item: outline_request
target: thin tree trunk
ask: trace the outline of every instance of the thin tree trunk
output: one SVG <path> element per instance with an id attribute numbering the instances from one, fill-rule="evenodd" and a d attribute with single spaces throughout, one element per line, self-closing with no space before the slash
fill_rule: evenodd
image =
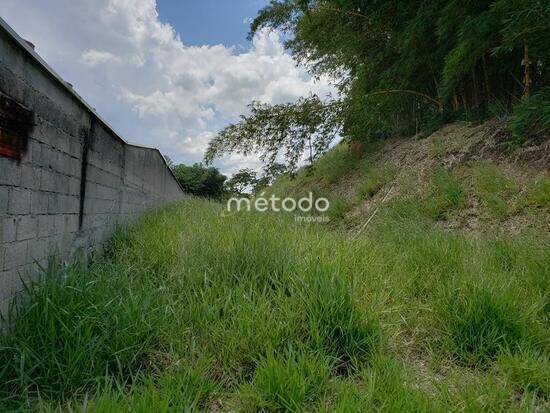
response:
<path id="1" fill-rule="evenodd" d="M 523 60 L 524 66 L 523 93 L 523 98 L 525 98 L 529 97 L 530 93 L 531 85 L 532 82 L 530 70 L 531 68 L 531 63 L 529 57 L 528 46 L 524 44 L 524 56 Z"/>
<path id="2" fill-rule="evenodd" d="M 489 102 L 491 97 L 490 90 L 489 76 L 488 73 L 486 59 L 484 54 L 482 57 L 482 62 L 484 77 L 485 85 L 485 89 L 487 102 Z"/>
<path id="3" fill-rule="evenodd" d="M 475 66 L 472 70 L 473 85 L 474 99 L 476 109 L 480 105 L 479 101 L 478 88 L 476 74 L 476 68 Z"/>

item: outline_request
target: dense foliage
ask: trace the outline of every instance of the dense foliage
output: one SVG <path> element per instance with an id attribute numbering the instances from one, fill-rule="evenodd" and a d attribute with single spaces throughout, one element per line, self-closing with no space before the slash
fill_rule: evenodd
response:
<path id="1" fill-rule="evenodd" d="M 550 87 L 545 87 L 535 93 L 531 96 L 525 99 L 516 106 L 513 117 L 510 122 L 510 127 L 515 137 L 520 139 L 531 138 L 538 138 L 548 134 L 550 130 Z"/>
<path id="2" fill-rule="evenodd" d="M 540 93 L 550 82 L 550 2 L 542 0 L 437 0 L 433 1 L 417 0 L 272 0 L 270 4 L 259 12 L 251 27 L 251 36 L 265 28 L 281 30 L 287 34 L 286 46 L 298 62 L 305 65 L 314 76 L 329 75 L 339 89 L 341 100 L 326 103 L 313 96 L 293 104 L 271 106 L 254 103 L 250 115 L 225 129 L 212 141 L 207 154 L 207 161 L 226 152 L 259 153 L 267 163 L 284 157 L 290 169 L 294 169 L 300 156 L 313 148 L 311 157 L 326 150 L 328 143 L 336 133 L 353 140 L 371 140 L 397 134 L 408 135 L 435 128 L 444 121 L 458 118 L 475 119 L 490 113 L 490 107 L 496 103 L 508 111 L 518 105 L 529 112 L 536 110 L 543 104 L 548 106 L 548 93 Z M 538 125 L 546 125 L 549 119 L 546 112 L 537 114 L 522 113 L 521 119 L 537 118 Z M 523 124 L 523 129 L 531 129 L 530 124 Z M 536 93 L 537 99 L 529 100 Z"/>
<path id="3" fill-rule="evenodd" d="M 174 166 L 172 169 L 177 180 L 184 190 L 186 192 L 193 195 L 211 198 L 219 198 L 224 192 L 224 184 L 227 178 L 223 175 L 215 167 L 206 167 L 198 163 L 191 166 L 189 166 L 182 164 Z"/>

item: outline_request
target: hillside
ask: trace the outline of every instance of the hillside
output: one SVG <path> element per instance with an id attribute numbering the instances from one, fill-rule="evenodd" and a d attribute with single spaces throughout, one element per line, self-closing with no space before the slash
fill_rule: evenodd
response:
<path id="1" fill-rule="evenodd" d="M 494 125 L 454 124 L 424 139 L 387 141 L 357 157 L 340 144 L 308 172 L 304 170 L 293 181 L 283 176 L 271 190 L 287 193 L 314 192 L 331 197 L 330 224 L 295 223 L 292 214 L 249 212 L 224 214 L 225 205 L 195 198 L 141 219 L 133 228 L 122 230 L 108 243 L 103 254 L 88 262 L 73 262 L 67 268 L 52 260 L 39 284 L 29 286 L 30 300 L 18 310 L 18 319 L 0 338 L 0 409 L 5 410 L 108 412 L 235 411 L 352 412 L 405 411 L 430 412 L 498 411 L 529 412 L 548 410 L 550 393 L 549 305 L 550 255 L 547 143 L 533 149 L 502 151 Z"/>
<path id="2" fill-rule="evenodd" d="M 295 178 L 287 176 L 279 179 L 269 191 L 274 193 L 296 195 L 310 191 L 319 196 L 327 196 L 332 202 L 330 213 L 334 226 L 357 231 L 373 213 L 397 213 L 403 221 L 433 222 L 444 228 L 472 232 L 493 231 L 497 232 L 518 233 L 529 229 L 550 230 L 550 141 L 534 142 L 515 148 L 510 142 L 510 137 L 502 123 L 494 120 L 482 124 L 462 123 L 449 124 L 427 137 L 395 138 L 372 144 L 360 152 L 351 150 L 347 144 L 343 143 L 334 148 L 310 169 L 301 170 Z"/>

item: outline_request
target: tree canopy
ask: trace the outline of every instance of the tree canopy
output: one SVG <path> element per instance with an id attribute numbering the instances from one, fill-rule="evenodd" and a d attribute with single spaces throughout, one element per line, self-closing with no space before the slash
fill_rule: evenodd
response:
<path id="1" fill-rule="evenodd" d="M 337 87 L 341 98 L 337 100 L 324 100 L 316 96 L 300 99 L 294 103 L 273 105 L 251 102 L 249 115 L 225 129 L 211 141 L 206 156 L 207 161 L 226 153 L 259 154 L 268 166 L 283 159 L 290 170 L 296 168 L 299 160 L 304 154 L 312 160 L 327 149 L 330 141 L 338 134 L 351 140 L 370 140 L 398 134 L 407 135 L 436 128 L 443 121 L 455 118 L 483 117 L 490 113 L 493 103 L 508 109 L 520 104 L 524 108 L 530 106 L 524 102 L 535 96 L 537 102 L 549 95 L 541 92 L 550 82 L 550 2 L 541 0 L 273 0 L 261 10 L 251 25 L 250 37 L 263 28 L 280 30 L 286 33 L 285 46 L 299 63 L 307 67 L 313 76 L 329 76 Z"/>
<path id="2" fill-rule="evenodd" d="M 240 170 L 233 174 L 231 178 L 226 181 L 225 186 L 227 190 L 230 194 L 244 194 L 253 190 L 258 181 L 257 174 L 253 169 L 245 168 Z"/>
<path id="3" fill-rule="evenodd" d="M 224 194 L 224 184 L 227 178 L 219 172 L 219 170 L 213 167 L 206 167 L 199 163 L 189 166 L 183 164 L 177 165 L 172 167 L 175 177 L 184 190 L 186 192 L 193 195 L 211 198 L 218 198 Z"/>
<path id="4" fill-rule="evenodd" d="M 326 103 L 316 96 L 311 96 L 306 98 L 300 98 L 297 102 L 277 105 L 270 105 L 253 102 L 249 105 L 251 114 L 247 116 L 241 116 L 241 122 L 230 125 L 220 132 L 209 144 L 205 157 L 206 162 L 210 163 L 214 158 L 225 153 L 237 152 L 246 155 L 256 153 L 272 169 L 283 157 L 290 169 L 296 168 L 304 152 L 307 151 L 311 162 L 327 149 L 330 143 L 341 129 L 339 102 Z"/>

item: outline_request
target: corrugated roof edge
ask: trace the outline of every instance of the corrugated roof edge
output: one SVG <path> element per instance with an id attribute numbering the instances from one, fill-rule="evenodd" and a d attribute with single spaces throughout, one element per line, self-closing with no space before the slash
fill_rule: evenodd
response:
<path id="1" fill-rule="evenodd" d="M 61 76 L 57 74 L 23 38 L 19 36 L 11 26 L 0 16 L 0 28 L 8 34 L 18 45 L 21 48 L 28 54 L 51 76 L 67 91 L 74 97 L 106 128 L 112 133 L 112 135 L 126 145 L 157 151 L 165 165 L 176 181 L 182 192 L 185 192 L 177 180 L 172 170 L 168 165 L 164 157 L 158 148 L 144 146 L 142 145 L 130 143 L 123 138 L 107 121 L 98 114 L 96 110 L 85 101 Z"/>

